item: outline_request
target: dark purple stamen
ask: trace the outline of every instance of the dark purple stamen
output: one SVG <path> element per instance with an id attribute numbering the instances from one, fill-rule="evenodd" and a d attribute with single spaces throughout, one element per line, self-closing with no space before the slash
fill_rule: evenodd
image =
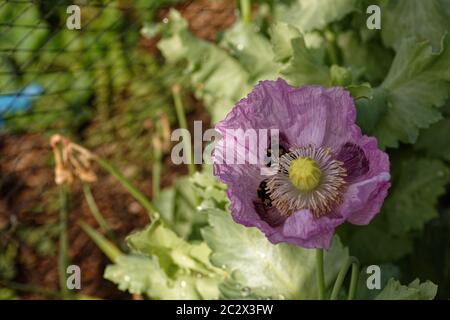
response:
<path id="1" fill-rule="evenodd" d="M 287 138 L 285 134 L 281 132 L 279 132 L 278 151 L 278 157 L 282 157 L 281 156 L 289 151 L 289 147 L 290 145 Z M 268 147 L 266 153 L 266 159 L 265 159 L 267 167 L 271 167 L 272 163 L 271 161 L 272 153 L 272 140 L 270 135 L 268 138 Z M 278 146 L 273 146 L 276 147 Z"/>
<path id="2" fill-rule="evenodd" d="M 262 204 L 263 204 L 268 207 L 271 207 L 272 205 L 270 197 L 268 191 L 267 187 L 267 183 L 264 179 L 260 184 L 257 189 L 257 193 L 258 197 Z"/>
<path id="3" fill-rule="evenodd" d="M 369 171 L 369 162 L 362 148 L 355 144 L 350 142 L 346 142 L 341 148 L 337 156 L 337 160 L 342 161 L 343 165 L 347 172 L 346 181 L 350 182 L 354 181 L 365 174 Z"/>
<path id="4" fill-rule="evenodd" d="M 281 215 L 279 211 L 274 207 L 270 207 L 265 205 L 260 201 L 254 201 L 253 203 L 256 211 L 260 218 L 264 221 L 268 223 L 271 227 L 275 227 L 279 226 L 283 224 L 287 218 L 287 216 L 285 216 Z"/>

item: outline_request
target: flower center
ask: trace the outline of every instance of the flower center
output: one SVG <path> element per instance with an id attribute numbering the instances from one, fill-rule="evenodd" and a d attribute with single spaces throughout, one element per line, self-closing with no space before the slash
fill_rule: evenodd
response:
<path id="1" fill-rule="evenodd" d="M 280 157 L 279 162 L 279 171 L 274 175 L 268 178 L 265 183 L 265 195 L 269 195 L 271 205 L 277 209 L 280 214 L 288 216 L 296 211 L 303 209 L 309 209 L 316 218 L 318 218 L 329 213 L 342 202 L 342 197 L 346 184 L 345 178 L 347 174 L 342 162 L 336 159 L 332 149 L 325 147 L 315 147 L 313 144 L 308 146 L 291 148 L 289 152 Z"/>
<path id="2" fill-rule="evenodd" d="M 319 184 L 321 176 L 321 171 L 319 166 L 317 162 L 308 157 L 301 157 L 292 161 L 291 161 L 288 172 L 290 182 L 299 190 L 303 192 L 308 192 L 314 190 Z"/>

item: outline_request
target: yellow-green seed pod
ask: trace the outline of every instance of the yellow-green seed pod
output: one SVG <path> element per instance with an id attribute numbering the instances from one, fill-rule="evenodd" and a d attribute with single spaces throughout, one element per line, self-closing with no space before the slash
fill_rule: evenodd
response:
<path id="1" fill-rule="evenodd" d="M 303 192 L 308 192 L 313 190 L 319 185 L 321 175 L 321 171 L 319 165 L 313 160 L 307 157 L 303 157 L 292 161 L 289 167 L 289 178 L 292 184 L 298 189 Z"/>

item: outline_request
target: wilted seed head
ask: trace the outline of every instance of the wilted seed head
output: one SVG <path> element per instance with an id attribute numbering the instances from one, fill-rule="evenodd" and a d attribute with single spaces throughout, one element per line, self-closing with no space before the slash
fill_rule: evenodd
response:
<path id="1" fill-rule="evenodd" d="M 88 150 L 72 142 L 68 139 L 60 135 L 56 134 L 51 137 L 50 142 L 53 150 L 55 161 L 55 181 L 58 185 L 66 183 L 71 184 L 74 180 L 75 176 L 85 182 L 93 182 L 98 180 L 92 167 L 92 161 L 96 156 Z"/>

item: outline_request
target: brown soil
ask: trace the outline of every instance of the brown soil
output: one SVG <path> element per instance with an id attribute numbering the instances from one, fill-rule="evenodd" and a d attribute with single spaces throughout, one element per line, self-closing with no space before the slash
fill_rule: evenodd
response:
<path id="1" fill-rule="evenodd" d="M 199 0 L 195 1 L 190 1 L 174 6 L 188 22 L 189 30 L 195 35 L 200 38 L 211 41 L 216 41 L 217 33 L 226 29 L 234 23 L 236 19 L 236 1 L 224 0 L 218 0 L 214 1 L 206 0 Z M 159 11 L 158 18 L 162 20 L 169 15 L 170 8 L 164 8 Z"/>
<path id="2" fill-rule="evenodd" d="M 0 166 L 2 175 L 1 180 L 0 216 L 4 224 L 2 230 L 10 229 L 13 220 L 16 228 L 25 227 L 37 227 L 47 224 L 57 223 L 58 219 L 57 202 L 58 204 L 57 187 L 54 182 L 54 174 L 50 162 L 52 153 L 46 138 L 36 134 L 27 134 L 18 136 L 2 136 L 2 143 L 0 149 L 2 160 Z M 97 229 L 96 223 L 89 210 L 85 201 L 79 184 L 75 183 L 72 187 L 69 216 L 69 235 L 70 249 L 69 253 L 71 263 L 79 265 L 82 271 L 82 288 L 81 293 L 102 298 L 125 298 L 128 296 L 117 290 L 113 284 L 103 279 L 102 274 L 108 260 L 77 224 L 78 219 L 84 221 Z M 98 181 L 92 185 L 93 193 L 100 210 L 116 233 L 122 239 L 132 230 L 146 225 L 149 221 L 146 213 L 123 188 L 119 183 L 103 172 L 98 171 Z M 17 282 L 31 284 L 49 289 L 58 290 L 57 256 L 43 257 L 36 253 L 34 248 L 20 241 Z M 21 297 L 26 299 L 45 298 L 45 296 L 33 294 L 25 294 Z M 138 184 L 145 193 L 146 182 Z"/>
<path id="3" fill-rule="evenodd" d="M 226 0 L 217 0 L 213 1 L 207 0 L 186 1 L 173 7 L 180 12 L 183 17 L 188 21 L 189 30 L 197 37 L 210 41 L 216 41 L 218 33 L 232 26 L 236 20 L 236 1 Z M 157 37 L 150 39 L 140 38 L 140 45 L 152 54 L 156 54 L 158 51 L 156 47 L 159 38 Z M 172 7 L 165 7 L 160 9 L 157 15 L 157 20 L 161 21 L 168 16 L 169 12 Z"/>
<path id="4" fill-rule="evenodd" d="M 54 180 L 54 174 L 52 164 L 52 152 L 47 137 L 37 134 L 6 135 L 2 134 L 0 140 L 0 236 L 22 227 L 35 227 L 58 223 L 58 190 Z M 104 267 L 110 262 L 77 224 L 80 219 L 98 230 L 98 225 L 89 210 L 82 191 L 80 183 L 76 182 L 71 187 L 69 221 L 70 262 L 81 267 L 82 273 L 82 285 L 81 294 L 108 299 L 127 299 L 132 298 L 129 294 L 119 291 L 115 285 L 103 278 Z M 117 180 L 99 168 L 96 170 L 98 180 L 91 185 L 93 195 L 100 210 L 118 237 L 123 240 L 132 230 L 142 228 L 149 223 L 148 216 L 143 208 L 129 194 Z M 19 243 L 18 274 L 14 281 L 20 283 L 58 290 L 57 255 L 40 256 L 33 247 L 21 240 Z M 170 186 L 178 176 L 187 174 L 186 166 L 175 166 L 170 159 L 170 154 L 165 154 L 163 161 L 161 183 L 162 187 Z M 201 103 L 194 101 L 189 101 L 195 107 L 188 115 L 188 123 L 193 133 L 193 120 L 203 120 L 204 130 L 210 126 L 209 117 Z M 147 196 L 151 198 L 151 175 L 139 181 L 133 181 Z M 46 295 L 31 293 L 18 293 L 21 299 L 46 299 Z M 103 145 L 91 150 L 107 159 L 107 146 Z M 57 236 L 54 240 L 57 249 L 58 240 Z"/>

